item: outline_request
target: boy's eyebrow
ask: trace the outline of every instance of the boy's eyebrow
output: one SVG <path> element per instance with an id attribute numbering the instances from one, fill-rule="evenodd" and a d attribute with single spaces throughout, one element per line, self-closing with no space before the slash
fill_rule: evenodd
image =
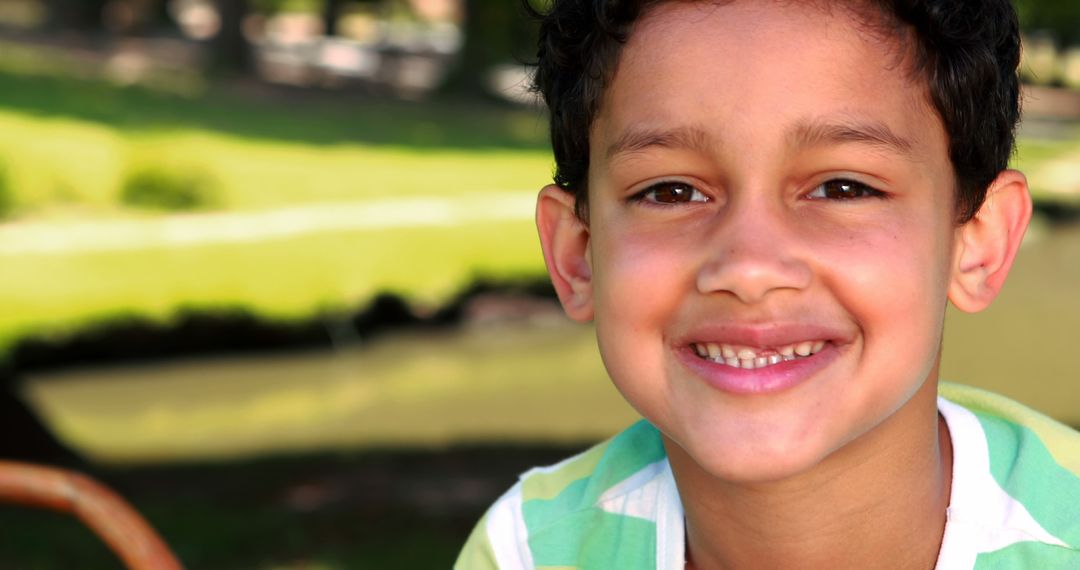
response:
<path id="1" fill-rule="evenodd" d="M 837 122 L 802 122 L 793 129 L 790 139 L 793 145 L 798 148 L 804 148 L 826 144 L 863 143 L 901 154 L 911 155 L 915 147 L 911 141 L 897 134 L 886 125 L 878 122 L 866 122 L 854 120 L 845 120 Z"/>
<path id="2" fill-rule="evenodd" d="M 904 155 L 911 155 L 916 147 L 911 141 L 897 134 L 883 123 L 845 119 L 840 121 L 822 122 L 803 121 L 791 131 L 790 140 L 795 147 L 803 148 L 826 144 L 864 143 Z M 683 126 L 669 129 L 659 129 L 644 127 L 631 127 L 621 134 L 608 148 L 606 153 L 608 160 L 621 153 L 638 151 L 651 147 L 686 149 L 706 152 L 716 144 L 706 131 L 694 126 Z"/>
<path id="3" fill-rule="evenodd" d="M 693 126 L 686 126 L 669 129 L 658 129 L 643 127 L 631 127 L 621 134 L 607 149 L 606 155 L 609 160 L 619 153 L 639 151 L 649 147 L 660 147 L 696 150 L 705 151 L 713 146 L 710 138 L 704 130 Z"/>

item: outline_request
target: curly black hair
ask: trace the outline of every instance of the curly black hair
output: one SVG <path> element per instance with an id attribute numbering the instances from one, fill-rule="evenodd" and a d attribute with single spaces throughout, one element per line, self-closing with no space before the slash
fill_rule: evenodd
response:
<path id="1" fill-rule="evenodd" d="M 956 213 L 958 224 L 971 220 L 982 205 L 989 185 L 1007 166 L 1015 145 L 1015 129 L 1020 117 L 1019 70 L 1021 44 L 1017 17 L 1010 0 L 866 0 L 862 6 L 872 8 L 878 23 L 909 43 L 913 56 L 909 64 L 912 72 L 927 85 L 929 96 L 949 138 L 949 152 L 956 180 Z M 648 9 L 664 2 L 718 1 L 714 0 L 552 0 L 546 12 L 531 11 L 540 21 L 537 66 L 532 86 L 549 107 L 551 140 L 556 163 L 554 183 L 575 195 L 578 216 L 587 221 L 587 177 L 589 165 L 589 129 L 599 110 L 604 90 L 614 74 L 620 54 L 635 21 Z"/>

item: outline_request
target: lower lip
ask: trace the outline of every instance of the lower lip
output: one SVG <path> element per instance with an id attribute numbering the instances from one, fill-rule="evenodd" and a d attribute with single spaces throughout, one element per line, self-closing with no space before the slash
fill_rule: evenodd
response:
<path id="1" fill-rule="evenodd" d="M 820 351 L 810 356 L 755 369 L 742 369 L 700 358 L 692 348 L 687 347 L 677 350 L 678 358 L 683 364 L 713 387 L 724 392 L 741 395 L 766 394 L 781 392 L 808 381 L 820 370 L 826 367 L 837 358 L 840 352 L 835 345 L 829 343 Z"/>

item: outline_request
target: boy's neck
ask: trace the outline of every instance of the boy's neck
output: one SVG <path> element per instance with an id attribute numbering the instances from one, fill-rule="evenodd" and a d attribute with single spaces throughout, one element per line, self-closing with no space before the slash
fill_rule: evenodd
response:
<path id="1" fill-rule="evenodd" d="M 682 499 L 686 516 L 687 568 L 702 570 L 754 568 L 878 568 L 886 559 L 890 568 L 933 569 L 940 548 L 951 489 L 952 449 L 947 427 L 936 411 L 937 385 L 932 378 L 892 417 L 807 472 L 790 479 L 764 484 L 744 485 L 718 480 L 701 469 L 677 444 L 665 438 L 665 444 Z"/>

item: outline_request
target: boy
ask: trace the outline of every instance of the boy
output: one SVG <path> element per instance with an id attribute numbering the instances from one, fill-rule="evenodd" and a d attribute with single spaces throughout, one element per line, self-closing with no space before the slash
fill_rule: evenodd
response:
<path id="1" fill-rule="evenodd" d="M 1028 223 L 1032 207 L 1023 175 L 1007 168 L 1018 111 L 1019 37 L 1009 0 L 872 1 L 554 0 L 542 24 L 537 87 L 550 107 L 557 184 L 541 190 L 536 215 L 546 263 L 566 313 L 578 321 L 594 320 L 601 356 L 616 387 L 645 419 L 610 441 L 553 467 L 532 470 L 488 511 L 459 557 L 458 568 L 697 568 L 1080 568 L 1080 441 L 1074 432 L 998 396 L 949 386 L 939 399 L 937 375 L 946 302 L 968 312 L 985 308 L 1000 290 Z"/>

